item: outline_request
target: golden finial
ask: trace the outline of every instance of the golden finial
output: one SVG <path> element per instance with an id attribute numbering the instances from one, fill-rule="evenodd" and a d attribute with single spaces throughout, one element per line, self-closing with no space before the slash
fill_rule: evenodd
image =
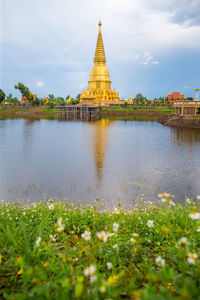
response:
<path id="1" fill-rule="evenodd" d="M 99 31 L 97 41 L 95 53 L 94 62 L 97 63 L 105 63 L 106 61 L 103 42 L 101 31 L 101 26 L 102 24 L 100 19 L 99 21 Z"/>

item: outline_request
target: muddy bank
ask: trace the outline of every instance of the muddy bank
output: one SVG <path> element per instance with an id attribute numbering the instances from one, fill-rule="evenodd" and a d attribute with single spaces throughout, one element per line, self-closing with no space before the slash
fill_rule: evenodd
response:
<path id="1" fill-rule="evenodd" d="M 200 129 L 200 119 L 189 119 L 179 118 L 177 119 L 171 119 L 167 121 L 164 125 L 167 126 L 174 127 L 189 128 L 193 128 Z"/>
<path id="2" fill-rule="evenodd" d="M 200 129 L 200 119 L 192 118 L 194 119 L 190 118 L 178 117 L 176 115 L 170 114 L 172 115 L 164 115 L 158 118 L 157 121 L 165 126 L 173 127 L 188 128 Z"/>

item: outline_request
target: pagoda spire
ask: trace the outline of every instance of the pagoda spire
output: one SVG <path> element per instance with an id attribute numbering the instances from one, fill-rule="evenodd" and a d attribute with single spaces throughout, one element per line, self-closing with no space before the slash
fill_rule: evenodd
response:
<path id="1" fill-rule="evenodd" d="M 101 28 L 102 24 L 100 20 L 99 21 L 99 29 L 97 41 L 95 53 L 94 60 L 95 65 L 97 63 L 101 63 L 105 64 L 106 60 L 104 48 L 102 36 L 101 32 Z"/>

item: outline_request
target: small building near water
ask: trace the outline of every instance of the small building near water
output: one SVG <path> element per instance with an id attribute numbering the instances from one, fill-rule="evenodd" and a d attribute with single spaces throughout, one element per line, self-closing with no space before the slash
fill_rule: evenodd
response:
<path id="1" fill-rule="evenodd" d="M 177 101 L 173 103 L 173 113 L 178 114 L 182 116 L 193 116 L 197 114 L 199 109 L 200 109 L 200 101 L 196 100 L 198 101 Z"/>

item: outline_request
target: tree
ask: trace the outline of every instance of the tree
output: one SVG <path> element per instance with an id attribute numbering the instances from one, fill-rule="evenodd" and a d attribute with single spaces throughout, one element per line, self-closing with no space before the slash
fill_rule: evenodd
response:
<path id="1" fill-rule="evenodd" d="M 40 103 L 40 99 L 38 98 L 37 97 L 34 101 L 34 105 L 39 105 Z"/>
<path id="2" fill-rule="evenodd" d="M 56 100 L 56 104 L 63 105 L 65 104 L 64 99 L 65 98 L 59 97 L 58 97 L 54 100 Z"/>
<path id="3" fill-rule="evenodd" d="M 4 100 L 6 95 L 5 94 L 1 88 L 0 90 L 0 103 Z"/>
<path id="4" fill-rule="evenodd" d="M 80 95 L 82 94 L 78 93 L 76 97 L 76 99 L 80 101 Z"/>
<path id="5" fill-rule="evenodd" d="M 52 94 L 50 94 L 49 93 L 48 98 L 50 101 L 54 101 L 55 100 L 55 96 Z"/>
<path id="6" fill-rule="evenodd" d="M 81 102 L 77 99 L 71 99 L 71 100 L 70 104 L 73 105 L 79 104 Z"/>
<path id="7" fill-rule="evenodd" d="M 20 93 L 21 91 L 22 96 L 27 98 L 29 101 L 29 102 L 33 102 L 34 98 L 34 97 L 30 91 L 28 87 L 27 87 L 23 84 L 19 82 L 16 86 L 15 84 L 15 89 L 19 89 Z"/>
<path id="8" fill-rule="evenodd" d="M 138 102 L 142 101 L 146 99 L 147 98 L 143 97 L 141 93 L 138 93 L 135 98 L 136 101 Z"/>
<path id="9" fill-rule="evenodd" d="M 4 101 L 10 104 L 18 104 L 19 102 L 18 98 L 17 97 L 13 97 L 11 93 L 6 97 L 6 99 Z"/>

